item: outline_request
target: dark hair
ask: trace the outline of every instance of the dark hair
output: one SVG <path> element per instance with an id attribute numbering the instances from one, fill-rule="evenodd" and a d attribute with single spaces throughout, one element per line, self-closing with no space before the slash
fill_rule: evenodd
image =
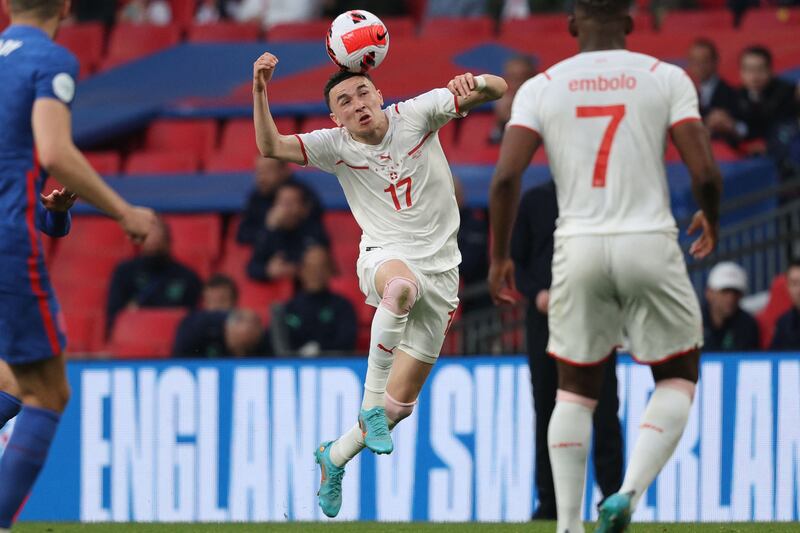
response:
<path id="1" fill-rule="evenodd" d="M 226 288 L 231 292 L 233 301 L 235 306 L 238 301 L 239 293 L 238 288 L 234 280 L 230 277 L 224 274 L 217 273 L 212 275 L 206 282 L 204 288 Z"/>
<path id="2" fill-rule="evenodd" d="M 331 109 L 329 97 L 330 96 L 330 92 L 334 87 L 342 82 L 354 77 L 363 77 L 371 81 L 371 77 L 366 73 L 357 73 L 344 70 L 340 70 L 331 75 L 324 88 L 324 97 L 329 110 Z"/>
<path id="3" fill-rule="evenodd" d="M 623 14 L 627 14 L 631 6 L 631 0 L 576 0 L 575 4 L 576 8 L 580 8 L 582 10 L 592 18 L 605 19 L 611 18 Z"/>
<path id="4" fill-rule="evenodd" d="M 709 39 L 705 38 L 697 38 L 692 44 L 692 48 L 698 47 L 707 49 L 711 55 L 714 62 L 719 62 L 719 53 L 717 48 L 714 42 Z"/>
<path id="5" fill-rule="evenodd" d="M 793 268 L 800 268 L 800 257 L 796 257 L 792 259 L 791 259 L 787 267 L 786 272 L 787 272 Z"/>
<path id="6" fill-rule="evenodd" d="M 64 0 L 10 0 L 9 5 L 10 9 L 13 14 L 29 13 L 41 20 L 47 20 L 52 18 L 58 16 L 64 5 Z"/>
<path id="7" fill-rule="evenodd" d="M 767 47 L 760 45 L 752 45 L 745 48 L 741 53 L 739 58 L 741 62 L 744 57 L 748 55 L 753 55 L 761 57 L 765 62 L 768 68 L 772 68 L 773 59 L 771 53 Z"/>

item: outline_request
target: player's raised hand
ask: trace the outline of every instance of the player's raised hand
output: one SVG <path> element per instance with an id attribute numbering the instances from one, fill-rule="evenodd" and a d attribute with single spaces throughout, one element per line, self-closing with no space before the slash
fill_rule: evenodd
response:
<path id="1" fill-rule="evenodd" d="M 447 87 L 451 93 L 457 96 L 467 97 L 474 89 L 475 91 L 477 85 L 474 77 L 472 73 L 467 72 L 467 73 L 459 75 L 448 82 Z"/>
<path id="2" fill-rule="evenodd" d="M 140 207 L 131 207 L 123 216 L 119 221 L 120 225 L 132 241 L 136 244 L 141 244 L 155 225 L 157 221 L 156 214 L 152 209 Z"/>
<path id="3" fill-rule="evenodd" d="M 279 60 L 276 56 L 268 52 L 266 52 L 258 58 L 254 64 L 253 73 L 253 78 L 254 90 L 263 91 L 270 80 L 273 74 Z"/>
<path id="4" fill-rule="evenodd" d="M 40 199 L 44 207 L 50 211 L 61 212 L 67 212 L 75 203 L 78 195 L 65 188 L 53 190 L 49 195 L 40 194 Z"/>
<path id="5" fill-rule="evenodd" d="M 701 230 L 700 236 L 690 245 L 689 253 L 696 259 L 703 259 L 712 253 L 716 246 L 718 238 L 718 229 L 709 223 L 705 215 L 702 211 L 698 211 L 694 215 L 690 225 L 687 230 L 687 234 L 691 235 Z"/>
<path id="6" fill-rule="evenodd" d="M 492 260 L 490 265 L 488 277 L 489 288 L 491 297 L 495 305 L 507 304 L 512 305 L 518 301 L 513 294 L 517 292 L 514 271 L 514 262 L 509 258 L 501 260 Z"/>

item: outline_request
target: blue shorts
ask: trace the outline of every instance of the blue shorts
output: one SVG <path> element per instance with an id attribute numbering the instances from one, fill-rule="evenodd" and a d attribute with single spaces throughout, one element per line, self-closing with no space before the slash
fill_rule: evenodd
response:
<path id="1" fill-rule="evenodd" d="M 61 355 L 66 345 L 63 320 L 57 300 L 51 292 L 44 297 L 7 293 L 0 293 L 0 358 L 12 365 L 36 362 Z"/>

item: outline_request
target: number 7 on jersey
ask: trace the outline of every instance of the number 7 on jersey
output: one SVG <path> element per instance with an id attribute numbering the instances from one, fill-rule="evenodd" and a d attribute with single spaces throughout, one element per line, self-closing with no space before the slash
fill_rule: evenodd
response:
<path id="1" fill-rule="evenodd" d="M 596 188 L 604 188 L 606 184 L 606 180 L 608 161 L 612 144 L 617 131 L 620 124 L 625 115 L 625 105 L 611 105 L 607 106 L 580 106 L 576 108 L 576 114 L 577 118 L 586 118 L 611 117 L 598 150 L 594 168 L 592 186 Z"/>

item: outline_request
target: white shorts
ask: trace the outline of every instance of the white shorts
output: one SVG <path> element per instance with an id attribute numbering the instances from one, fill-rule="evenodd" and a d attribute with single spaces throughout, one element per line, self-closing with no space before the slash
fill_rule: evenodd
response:
<path id="1" fill-rule="evenodd" d="M 556 238 L 552 269 L 552 283 L 549 306 L 549 338 L 548 351 L 551 356 L 577 366 L 598 364 L 606 359 L 623 342 L 623 334 L 627 332 L 631 354 L 637 361 L 648 364 L 657 364 L 701 347 L 703 339 L 701 314 L 697 297 L 689 280 L 682 251 L 673 235 L 662 233 L 640 233 L 603 236 L 573 236 Z"/>
<path id="2" fill-rule="evenodd" d="M 418 298 L 410 313 L 403 337 L 397 348 L 424 363 L 434 364 L 438 358 L 445 338 L 458 306 L 459 272 L 457 267 L 442 273 L 425 274 L 395 252 L 378 249 L 361 252 L 357 264 L 357 270 L 360 289 L 365 295 L 367 304 L 377 308 L 380 304 L 381 298 L 375 286 L 375 275 L 382 264 L 390 260 L 401 260 L 411 271 L 418 281 Z"/>

